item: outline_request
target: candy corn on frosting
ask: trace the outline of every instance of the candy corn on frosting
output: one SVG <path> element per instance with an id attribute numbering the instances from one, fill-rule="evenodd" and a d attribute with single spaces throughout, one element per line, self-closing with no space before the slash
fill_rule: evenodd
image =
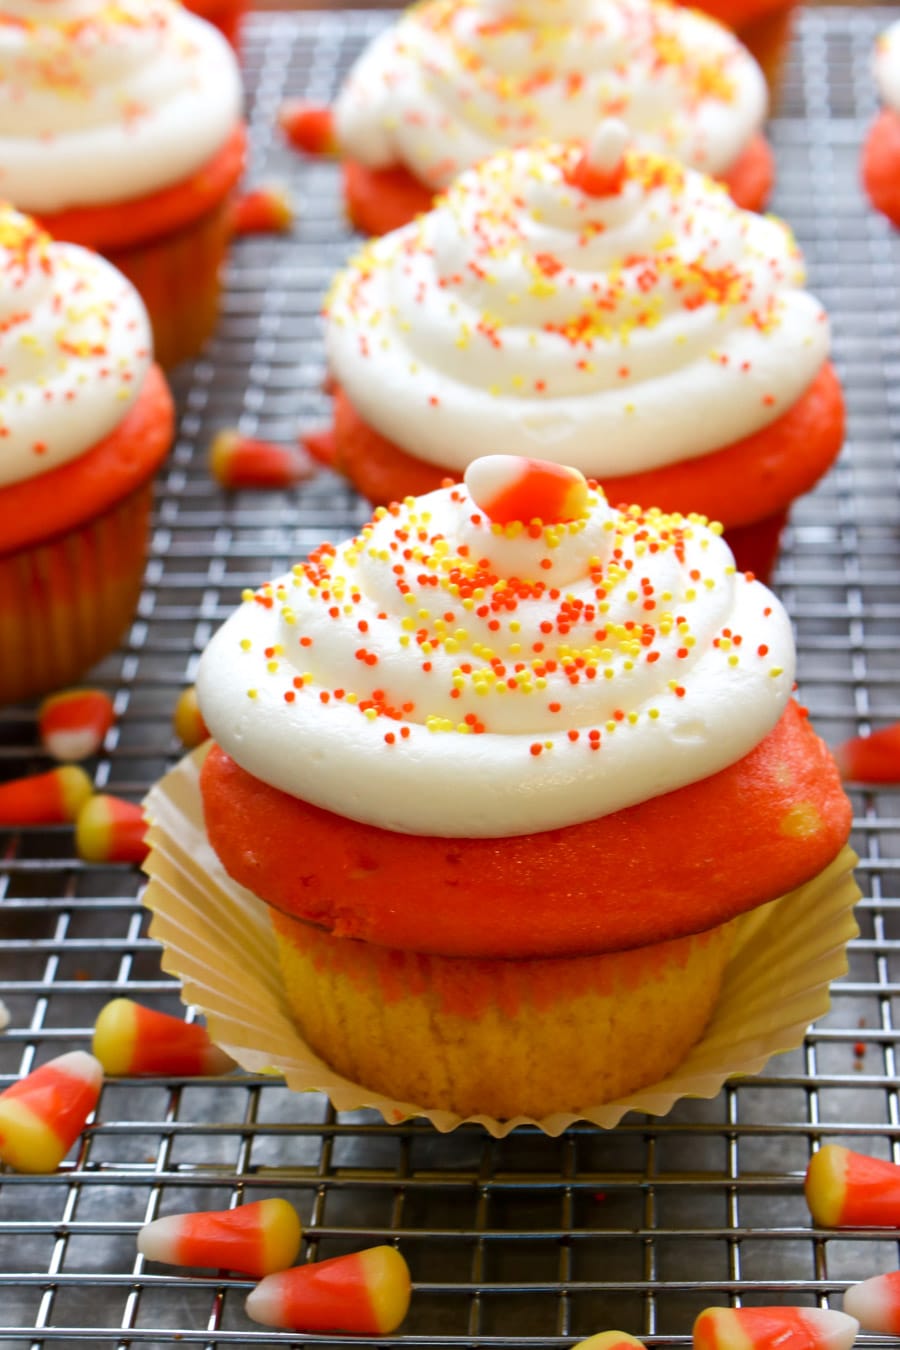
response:
<path id="1" fill-rule="evenodd" d="M 306 1038 L 340 1073 L 403 1100 L 501 1116 L 578 1109 L 656 1080 L 679 1062 L 708 1020 L 731 944 L 732 919 L 816 876 L 842 850 L 850 812 L 832 760 L 792 697 L 794 650 L 789 622 L 777 599 L 753 577 L 738 572 L 717 528 L 702 519 L 614 506 L 575 469 L 501 455 L 473 463 L 463 483 L 380 510 L 358 536 L 337 548 L 326 544 L 288 573 L 251 594 L 213 639 L 201 661 L 197 686 L 201 711 L 215 741 L 203 767 L 202 790 L 209 839 L 230 875 L 269 904 L 281 949 L 287 999 Z"/>
<path id="2" fill-rule="evenodd" d="M 482 452 L 527 453 L 573 465 L 602 482 L 609 499 L 709 515 L 730 530 L 764 530 L 824 473 L 842 447 L 844 423 L 842 397 L 829 362 L 829 325 L 821 304 L 804 288 L 804 263 L 784 223 L 741 211 L 715 182 L 655 153 L 631 149 L 628 130 L 616 120 L 601 125 L 590 144 L 547 145 L 499 154 L 463 176 L 428 215 L 370 244 L 335 278 L 325 307 L 329 365 L 337 387 L 330 462 L 379 504 L 436 487 Z M 739 564 L 765 575 L 766 560 L 734 542 Z"/>
<path id="3" fill-rule="evenodd" d="M 350 217 L 366 232 L 379 233 L 405 222 L 464 170 L 505 147 L 588 136 L 603 117 L 622 117 L 643 147 L 661 151 L 728 182 L 741 204 L 756 209 L 764 205 L 772 180 L 772 160 L 760 133 L 767 107 L 765 83 L 758 65 L 727 30 L 695 11 L 648 0 L 429 0 L 412 8 L 370 45 L 350 72 L 333 108 L 334 136 L 346 166 L 345 186 Z"/>
<path id="4" fill-rule="evenodd" d="M 241 119 L 242 91 L 237 59 L 220 31 L 169 0 L 0 0 L 0 191 L 19 208 L 39 218 L 53 236 L 100 250 L 137 286 L 151 315 L 157 358 L 166 367 L 195 353 L 214 324 L 218 297 L 218 272 L 230 230 L 229 195 L 243 168 L 245 134 Z"/>
<path id="5" fill-rule="evenodd" d="M 874 60 L 874 71 L 878 92 L 884 106 L 869 130 L 863 154 L 862 179 L 872 204 L 900 229 L 900 19 L 881 35 L 877 43 Z"/>
<path id="6" fill-rule="evenodd" d="M 70 682 L 115 644 L 133 612 L 143 572 L 152 475 L 172 443 L 173 403 L 163 376 L 156 364 L 146 310 L 133 286 L 103 258 L 79 246 L 54 241 L 30 218 L 0 203 L 0 641 L 0 702 L 20 698 Z"/>

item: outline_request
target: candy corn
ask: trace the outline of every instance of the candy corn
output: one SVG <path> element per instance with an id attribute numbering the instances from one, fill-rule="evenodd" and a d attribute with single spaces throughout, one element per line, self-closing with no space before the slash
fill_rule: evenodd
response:
<path id="1" fill-rule="evenodd" d="M 108 1075 L 115 1076 L 166 1075 L 189 1076 L 207 1076 L 230 1072 L 234 1065 L 230 1057 L 212 1042 L 204 1025 L 185 1023 L 181 1018 L 153 1010 L 124 997 L 113 1000 L 102 1009 L 95 1023 L 92 1050 Z"/>
<path id="2" fill-rule="evenodd" d="M 96 1107 L 103 1081 L 102 1065 L 94 1057 L 82 1051 L 72 1051 L 48 1062 L 0 1093 L 0 1159 L 20 1172 L 35 1173 L 54 1171 L 82 1130 L 89 1115 Z"/>
<path id="3" fill-rule="evenodd" d="M 171 1265 L 206 1267 L 236 1271 L 258 1278 L 288 1268 L 297 1258 L 302 1237 L 302 1228 L 295 1210 L 286 1200 L 274 1198 L 255 1202 L 230 1210 L 170 1215 L 145 1225 L 138 1233 L 137 1248 L 148 1259 Z"/>
<path id="4" fill-rule="evenodd" d="M 628 130 L 624 124 L 616 119 L 609 119 L 600 124 L 591 141 L 569 176 L 569 182 L 588 195 L 598 197 L 616 195 L 621 189 L 625 174 L 625 154 L 630 138 Z"/>
<path id="5" fill-rule="evenodd" d="M 695 1321 L 693 1329 L 693 1350 L 769 1350 L 776 1346 L 781 1350 L 850 1350 L 859 1329 L 858 1321 L 844 1313 L 820 1308 L 771 1306 L 773 1307 L 709 1308 L 702 1312 Z"/>
<path id="6" fill-rule="evenodd" d="M 55 759 L 61 761 L 82 760 L 96 753 L 115 719 L 112 701 L 106 693 L 97 689 L 74 689 L 52 695 L 43 701 L 38 711 L 38 729 L 42 747 Z"/>
<path id="7" fill-rule="evenodd" d="M 839 1145 L 825 1145 L 814 1154 L 808 1166 L 805 1181 L 805 1195 L 813 1218 L 817 1225 L 828 1227 L 900 1227 L 900 1166 L 891 1162 L 858 1153 Z"/>
<path id="8" fill-rule="evenodd" d="M 44 773 L 14 780 L 0 785 L 0 827 L 55 824 L 74 821 L 93 792 L 92 781 L 83 770 L 73 765 L 64 765 Z"/>
<path id="9" fill-rule="evenodd" d="M 214 438 L 209 450 L 209 465 L 212 476 L 224 488 L 230 490 L 246 488 L 270 489 L 287 488 L 311 474 L 311 464 L 303 449 L 296 445 L 282 445 L 246 437 L 233 429 L 223 429 Z"/>
<path id="10" fill-rule="evenodd" d="M 337 155 L 338 149 L 331 109 L 326 106 L 312 104 L 292 98 L 281 105 L 278 122 L 291 145 L 309 155 L 327 157 Z"/>
<path id="11" fill-rule="evenodd" d="M 864 1330 L 895 1336 L 900 1335 L 900 1271 L 895 1271 L 871 1278 L 847 1289 L 844 1296 L 844 1310 L 857 1319 Z"/>
<path id="12" fill-rule="evenodd" d="M 332 429 L 328 428 L 322 430 L 306 432 L 302 435 L 301 440 L 303 446 L 313 461 L 326 467 L 333 467 L 337 457 L 336 440 Z"/>
<path id="13" fill-rule="evenodd" d="M 847 781 L 900 784 L 900 722 L 896 722 L 866 735 L 849 739 L 835 749 L 834 754 L 843 779 Z"/>
<path id="14" fill-rule="evenodd" d="M 269 186 L 256 189 L 239 196 L 232 206 L 232 233 L 237 236 L 252 234 L 275 234 L 288 232 L 293 224 L 294 212 L 289 196 L 283 188 Z"/>
<path id="15" fill-rule="evenodd" d="M 472 500 L 494 523 L 505 524 L 515 521 L 527 523 L 537 519 L 546 524 L 575 520 L 583 515 L 587 507 L 588 487 L 584 476 L 577 470 L 551 462 L 506 455 L 490 455 L 472 461 L 465 472 L 465 483 Z"/>
<path id="16" fill-rule="evenodd" d="M 614 1330 L 609 1330 L 594 1335 L 576 1345 L 572 1350 L 645 1350 L 643 1342 L 627 1333 Z"/>
<path id="17" fill-rule="evenodd" d="M 304 1332 L 341 1332 L 363 1335 L 387 1335 L 396 1329 L 406 1315 L 410 1298 L 410 1275 L 405 1260 L 393 1247 L 379 1246 L 354 1254 L 294 1268 L 266 1277 L 248 1297 L 245 1305 L 248 1316 L 264 1325 Z"/>
<path id="18" fill-rule="evenodd" d="M 186 748 L 192 749 L 201 744 L 210 736 L 199 708 L 195 686 L 189 686 L 182 691 L 177 701 L 173 715 L 173 726 L 175 733 Z"/>
<path id="19" fill-rule="evenodd" d="M 108 794 L 99 794 L 90 799 L 78 814 L 76 822 L 76 846 L 79 857 L 89 862 L 142 862 L 148 853 L 145 839 L 146 823 L 140 806 Z"/>

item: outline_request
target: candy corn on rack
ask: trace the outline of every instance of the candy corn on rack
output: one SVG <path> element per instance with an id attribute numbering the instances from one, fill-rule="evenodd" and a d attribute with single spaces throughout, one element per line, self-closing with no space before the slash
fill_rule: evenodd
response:
<path id="1" fill-rule="evenodd" d="M 0 1036 L 0 1093 L 61 1056 L 87 1083 L 67 1121 L 52 1115 L 38 1172 L 0 1169 L 0 1347 L 61 1348 L 364 1345 L 557 1350 L 617 1328 L 596 1350 L 630 1344 L 687 1348 L 703 1310 L 801 1308 L 851 1314 L 864 1324 L 857 1345 L 886 1348 L 897 1342 L 875 1326 L 900 1327 L 900 1276 L 844 1298 L 846 1289 L 897 1271 L 899 1229 L 868 1225 L 856 1154 L 900 1165 L 900 785 L 851 783 L 862 899 L 848 976 L 835 987 L 831 1012 L 809 1031 L 802 1049 L 772 1061 L 760 1077 L 732 1083 L 713 1101 L 682 1101 L 663 1119 L 632 1115 L 611 1133 L 579 1125 L 556 1140 L 525 1130 L 498 1141 L 471 1127 L 443 1137 L 423 1123 L 387 1124 L 375 1113 L 336 1113 L 322 1096 L 292 1096 L 277 1077 L 231 1072 L 198 1031 L 172 1059 L 169 1024 L 151 1024 L 133 1004 L 194 1023 L 148 934 L 137 866 L 78 854 L 76 823 L 91 789 L 103 820 L 89 833 L 102 857 L 121 802 L 134 804 L 201 733 L 189 695 L 200 650 L 242 593 L 326 541 L 353 533 L 368 510 L 326 470 L 308 478 L 298 450 L 277 487 L 213 477 L 209 451 L 224 428 L 248 442 L 296 451 L 299 436 L 328 422 L 318 315 L 327 282 L 355 245 L 340 219 L 336 164 L 297 157 L 277 123 L 286 99 L 328 102 L 352 59 L 390 17 L 377 11 L 257 14 L 246 24 L 245 61 L 253 157 L 245 189 L 282 184 L 294 214 L 290 230 L 246 235 L 233 244 L 222 324 L 203 358 L 175 373 L 180 437 L 159 481 L 152 549 L 140 610 L 124 645 L 84 681 L 111 704 L 77 740 L 43 745 L 37 707 L 0 708 L 0 786 L 53 772 L 47 785 L 0 793 L 0 998 L 11 1020 Z M 795 511 L 775 583 L 796 623 L 802 700 L 833 747 L 900 721 L 900 235 L 869 211 L 857 186 L 857 154 L 875 107 L 869 53 L 891 10 L 861 7 L 810 10 L 799 23 L 783 101 L 771 127 L 780 176 L 773 207 L 792 223 L 810 266 L 810 284 L 832 313 L 836 362 L 847 393 L 850 439 L 836 470 Z M 326 1318 L 307 1333 L 268 1326 L 281 1280 L 247 1302 L 267 1264 L 229 1270 L 178 1264 L 179 1234 L 199 1231 L 207 1254 L 222 1211 L 273 1200 L 234 1226 L 243 1245 L 271 1226 L 300 1267 L 387 1247 L 404 1258 L 413 1284 L 407 1313 L 403 1280 L 393 1271 L 391 1318 L 335 1333 Z M 740 1318 L 705 1320 L 706 1345 L 756 1344 Z M 822 1146 L 837 1146 L 812 1173 L 813 1215 L 803 1187 L 810 1158 Z M 0 1107 L 44 1111 L 30 1084 Z M 6 821 L 28 800 L 34 823 L 18 830 Z M 94 1055 L 107 1061 L 94 1111 Z"/>

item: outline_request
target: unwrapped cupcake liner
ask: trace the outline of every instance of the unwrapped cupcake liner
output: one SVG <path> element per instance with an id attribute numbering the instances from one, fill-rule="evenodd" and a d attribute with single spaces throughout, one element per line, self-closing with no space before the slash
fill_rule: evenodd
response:
<path id="1" fill-rule="evenodd" d="M 141 590 L 148 543 L 153 487 L 149 481 L 101 514 L 49 540 L 37 542 L 0 557 L 0 681 L 0 704 L 19 701 L 72 683 L 117 645 L 134 616 Z"/>
<path id="2" fill-rule="evenodd" d="M 678 1068 L 659 1082 L 626 1097 L 575 1113 L 553 1113 L 541 1118 L 521 1116 L 502 1120 L 480 1115 L 463 1118 L 454 1112 L 393 1100 L 338 1075 L 311 1050 L 290 1018 L 267 905 L 228 876 L 206 837 L 198 776 L 208 745 L 189 754 L 152 789 L 145 803 L 150 851 L 144 870 L 150 875 L 143 902 L 154 913 L 149 933 L 163 945 L 162 968 L 182 981 L 184 1000 L 204 1011 L 212 1037 L 248 1072 L 279 1072 L 291 1090 L 324 1093 L 339 1112 L 372 1107 L 393 1125 L 411 1117 L 425 1117 L 441 1133 L 473 1121 L 498 1138 L 527 1123 L 554 1137 L 579 1119 L 612 1129 L 629 1110 L 664 1116 L 681 1097 L 712 1098 L 729 1077 L 758 1073 L 772 1056 L 800 1045 L 810 1023 L 828 1011 L 830 982 L 847 972 L 846 944 L 859 933 L 852 910 L 860 894 L 851 872 L 858 859 L 847 846 L 814 880 L 742 917 L 717 1004 L 705 1033 Z"/>

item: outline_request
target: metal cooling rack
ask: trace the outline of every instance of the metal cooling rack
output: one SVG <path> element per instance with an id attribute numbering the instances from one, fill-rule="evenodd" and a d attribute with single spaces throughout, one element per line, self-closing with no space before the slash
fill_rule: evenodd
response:
<path id="1" fill-rule="evenodd" d="M 760 1078 L 732 1083 L 712 1102 L 683 1102 L 664 1120 L 631 1115 L 614 1133 L 578 1126 L 556 1141 L 525 1128 L 498 1143 L 472 1127 L 444 1137 L 417 1123 L 390 1128 L 372 1113 L 337 1114 L 317 1095 L 294 1096 L 271 1078 L 109 1083 L 77 1153 L 52 1177 L 0 1176 L 0 1347 L 344 1344 L 348 1338 L 305 1338 L 258 1329 L 242 1313 L 248 1282 L 147 1267 L 134 1249 L 137 1228 L 160 1213 L 227 1206 L 239 1197 L 287 1196 L 301 1212 L 313 1258 L 396 1240 L 411 1264 L 416 1292 L 398 1344 L 564 1346 L 606 1327 L 622 1327 L 652 1343 L 687 1344 L 693 1318 L 705 1305 L 740 1301 L 838 1305 L 846 1283 L 898 1266 L 898 1244 L 877 1233 L 813 1231 L 800 1187 L 814 1141 L 832 1139 L 900 1160 L 900 890 L 900 797 L 886 790 L 854 793 L 862 934 L 828 1016 Z M 327 473 L 291 493 L 225 497 L 204 470 L 204 447 L 222 423 L 280 441 L 326 419 L 317 313 L 324 287 L 352 244 L 339 219 L 336 169 L 292 157 L 272 134 L 277 107 L 287 94 L 327 100 L 353 56 L 386 19 L 377 13 L 332 12 L 251 19 L 245 42 L 255 180 L 287 179 L 300 212 L 293 238 L 244 240 L 233 251 L 223 321 L 204 359 L 178 373 L 180 435 L 160 483 L 153 546 L 140 610 L 126 644 L 96 672 L 115 699 L 119 719 L 95 765 L 97 785 L 137 800 L 179 753 L 168 719 L 207 639 L 246 587 L 274 574 L 324 539 L 351 532 L 367 515 L 360 502 Z M 803 698 L 830 742 L 900 715 L 900 237 L 866 209 L 856 184 L 857 151 L 876 105 L 868 71 L 872 44 L 890 11 L 835 9 L 805 14 L 795 43 L 786 96 L 771 129 L 781 170 L 776 208 L 792 221 L 809 261 L 812 282 L 833 315 L 836 359 L 849 397 L 850 437 L 842 461 L 816 493 L 796 507 L 777 581 L 797 625 Z M 161 972 L 132 868 L 80 864 L 68 828 L 0 835 L 0 992 L 13 1017 L 0 1043 L 0 1087 L 49 1056 L 87 1045 L 96 1013 L 110 997 L 126 993 L 171 1012 L 181 1011 L 176 988 Z M 0 710 L 0 777 L 42 768 L 31 708 Z"/>

